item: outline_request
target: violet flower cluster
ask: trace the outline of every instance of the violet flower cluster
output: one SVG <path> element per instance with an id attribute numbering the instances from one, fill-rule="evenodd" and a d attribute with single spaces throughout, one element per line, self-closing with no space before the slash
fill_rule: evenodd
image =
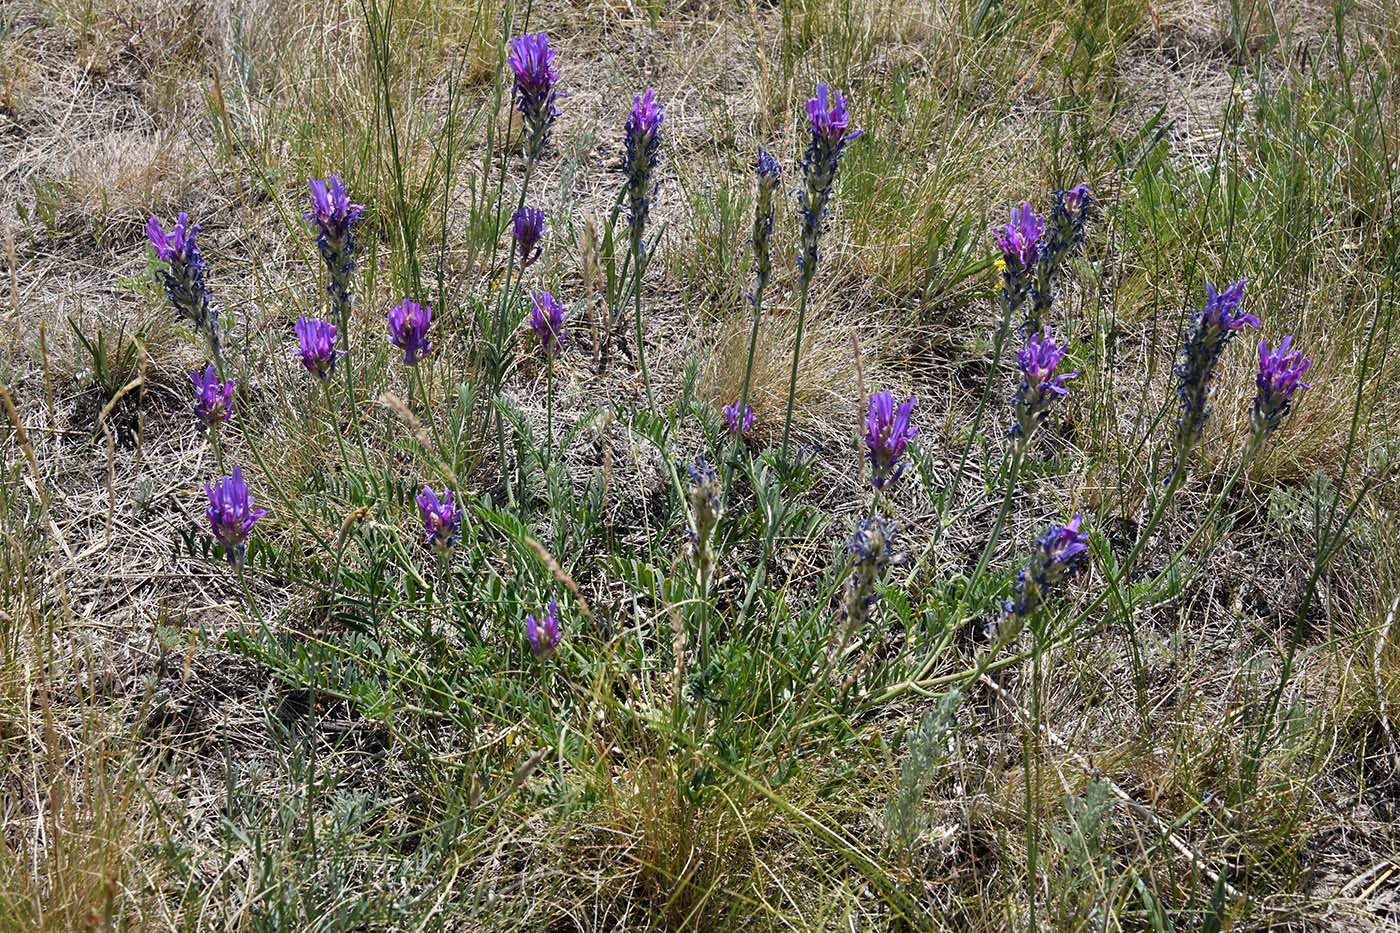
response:
<path id="1" fill-rule="evenodd" d="M 439 550 L 445 550 L 455 544 L 460 536 L 463 511 L 456 503 L 453 491 L 446 488 L 440 499 L 430 486 L 424 485 L 416 500 L 424 526 L 424 539 L 426 544 Z"/>
<path id="2" fill-rule="evenodd" d="M 215 365 L 210 363 L 202 373 L 197 370 L 189 373 L 194 389 L 195 399 L 194 410 L 200 431 L 217 428 L 221 424 L 228 422 L 233 416 L 233 394 L 235 390 L 235 380 L 220 381 Z"/>
<path id="3" fill-rule="evenodd" d="M 556 600 L 550 599 L 547 605 L 547 609 L 538 619 L 532 614 L 526 615 L 526 636 L 531 648 L 532 653 L 537 659 L 544 660 L 552 654 L 562 639 L 562 631 L 560 625 Z"/>
<path id="4" fill-rule="evenodd" d="M 356 239 L 355 228 L 364 211 L 364 206 L 352 203 L 340 177 L 333 175 L 325 180 L 311 178 L 308 183 L 310 208 L 302 217 L 315 225 L 317 245 L 329 274 L 327 289 L 334 318 L 344 327 L 348 322 L 351 298 L 350 288 L 355 266 Z"/>
<path id="5" fill-rule="evenodd" d="M 1082 529 L 1082 516 L 1077 514 L 1064 526 L 1054 525 L 1038 540 L 1035 551 L 1028 565 L 1018 575 L 1014 585 L 1012 597 L 1003 604 L 1004 619 L 1013 634 L 1029 619 L 1044 602 L 1048 594 L 1085 569 L 1088 561 L 1088 532 Z"/>
<path id="6" fill-rule="evenodd" d="M 561 303 L 548 290 L 540 290 L 533 293 L 530 326 L 540 341 L 545 353 L 551 356 L 562 351 L 567 334 L 565 323 L 566 313 Z"/>
<path id="7" fill-rule="evenodd" d="M 1081 183 L 1072 189 L 1053 191 L 1050 210 L 1041 238 L 1034 285 L 1030 292 L 1031 306 L 1024 326 L 1028 332 L 1033 333 L 1042 327 L 1055 296 L 1058 280 L 1066 260 L 1085 243 L 1087 223 L 1093 218 L 1097 210 L 1097 204 L 1088 185 Z"/>
<path id="8" fill-rule="evenodd" d="M 807 101 L 810 137 L 803 164 L 805 187 L 798 192 L 799 212 L 801 216 L 800 250 L 798 259 L 800 274 L 805 282 L 810 282 L 819 261 L 819 243 L 825 228 L 830 196 L 846 145 L 863 134 L 861 129 L 850 130 L 846 102 L 840 92 L 819 82 L 815 97 Z"/>
<path id="9" fill-rule="evenodd" d="M 625 177 L 625 194 L 633 252 L 640 256 L 645 252 L 644 233 L 650 210 L 651 202 L 659 183 L 653 176 L 660 160 L 661 127 L 664 117 L 663 109 L 656 102 L 654 89 L 648 88 L 644 93 L 636 95 L 624 129 L 624 152 L 622 171 Z"/>
<path id="10" fill-rule="evenodd" d="M 1057 399 L 1069 395 L 1064 381 L 1077 377 L 1078 371 L 1058 374 L 1057 370 L 1069 347 L 1056 343 L 1048 327 L 1039 335 L 1031 335 L 1017 357 L 1022 376 L 1020 384 L 1013 401 L 1015 419 L 1009 433 L 1012 438 L 1024 444 L 1038 426 L 1044 423 L 1051 405 Z"/>
<path id="11" fill-rule="evenodd" d="M 755 287 L 749 298 L 756 303 L 760 301 L 770 279 L 772 270 L 771 253 L 771 239 L 774 227 L 775 211 L 775 194 L 781 183 L 781 167 L 776 158 L 759 146 L 756 167 L 758 184 L 751 241 L 754 253 L 755 267 Z"/>
<path id="12" fill-rule="evenodd" d="M 527 157 L 532 161 L 538 158 L 547 144 L 551 128 L 558 114 L 556 102 L 561 95 L 556 89 L 560 76 L 554 64 L 556 54 L 544 32 L 534 34 L 527 34 L 511 39 L 507 62 L 514 75 L 513 97 L 526 128 L 525 147 Z"/>
<path id="13" fill-rule="evenodd" d="M 513 239 L 522 270 L 533 264 L 542 252 L 541 242 L 547 230 L 543 209 L 522 206 L 513 216 Z"/>
<path id="14" fill-rule="evenodd" d="M 1002 277 L 1001 294 L 1004 302 L 1013 314 L 1024 306 L 1033 289 L 1034 273 L 1040 254 L 1040 242 L 1045 230 L 1044 219 L 1034 211 L 1029 202 L 1012 209 L 1010 223 L 994 230 L 1002 262 Z"/>
<path id="15" fill-rule="evenodd" d="M 846 587 L 841 613 L 847 636 L 860 628 L 880 598 L 878 585 L 896 550 L 898 527 L 896 522 L 879 517 L 863 519 L 847 546 L 847 552 L 853 556 L 854 566 Z"/>
<path id="16" fill-rule="evenodd" d="M 702 454 L 695 464 L 686 466 L 690 480 L 688 498 L 695 525 L 688 530 L 687 535 L 692 545 L 696 562 L 702 573 L 707 574 L 714 561 L 713 546 L 713 533 L 723 513 L 719 480 L 713 468 Z"/>
<path id="17" fill-rule="evenodd" d="M 204 275 L 205 263 L 197 244 L 199 225 L 189 223 L 188 213 L 181 211 L 171 231 L 166 233 L 157 217 L 149 217 L 146 227 L 147 236 L 165 268 L 158 270 L 157 276 L 163 285 L 167 299 L 178 314 L 196 330 L 205 335 L 215 356 L 220 355 L 220 336 L 216 308 L 208 292 Z"/>
<path id="18" fill-rule="evenodd" d="M 432 316 L 431 305 L 421 305 L 407 298 L 387 312 L 388 343 L 404 352 L 404 365 L 412 366 L 431 352 L 432 344 L 428 337 Z"/>
<path id="19" fill-rule="evenodd" d="M 1219 293 L 1212 284 L 1207 284 L 1208 299 L 1204 308 L 1194 313 L 1184 338 L 1184 345 L 1174 371 L 1178 381 L 1177 392 L 1182 408 L 1176 431 L 1176 464 L 1172 476 L 1178 476 L 1189 455 L 1202 438 L 1210 410 L 1209 400 L 1216 371 L 1225 347 L 1236 332 L 1245 326 L 1260 327 L 1260 320 L 1253 315 L 1240 310 L 1244 297 L 1246 279 L 1240 279 Z"/>
<path id="20" fill-rule="evenodd" d="M 337 326 L 327 321 L 307 317 L 303 314 L 294 325 L 299 344 L 299 351 L 303 365 L 316 379 L 327 380 L 332 375 L 336 361 L 347 352 L 336 348 Z"/>
<path id="21" fill-rule="evenodd" d="M 247 539 L 255 524 L 267 514 L 265 509 L 255 509 L 240 467 L 234 466 L 230 475 L 223 477 L 212 485 L 206 483 L 204 487 L 208 501 L 206 516 L 212 535 L 222 547 L 228 560 L 236 566 L 241 566 L 245 555 Z"/>
<path id="22" fill-rule="evenodd" d="M 1266 340 L 1261 340 L 1258 346 L 1258 374 L 1256 378 L 1257 392 L 1251 412 L 1251 440 L 1254 445 L 1259 446 L 1276 431 L 1292 408 L 1293 398 L 1298 391 L 1311 389 L 1310 384 L 1300 381 L 1311 365 L 1311 360 L 1303 357 L 1301 351 L 1292 348 L 1293 337 L 1287 334 L 1276 348 L 1271 350 Z"/>
<path id="23" fill-rule="evenodd" d="M 865 442 L 872 470 L 872 482 L 875 489 L 883 489 L 896 483 L 902 475 L 906 466 L 902 459 L 908 443 L 918 436 L 918 428 L 911 423 L 911 417 L 917 398 L 912 396 L 897 406 L 894 394 L 887 390 L 871 395 L 866 421 Z"/>
<path id="24" fill-rule="evenodd" d="M 755 423 L 755 416 L 752 405 L 747 404 L 743 405 L 742 416 L 740 410 L 740 402 L 736 401 L 730 405 L 724 406 L 722 410 L 730 434 L 741 437 L 751 432 Z"/>

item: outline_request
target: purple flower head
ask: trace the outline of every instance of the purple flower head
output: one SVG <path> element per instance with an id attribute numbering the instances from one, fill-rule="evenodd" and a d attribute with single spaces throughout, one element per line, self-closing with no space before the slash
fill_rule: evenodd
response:
<path id="1" fill-rule="evenodd" d="M 346 353 L 335 346 L 337 330 L 335 325 L 323 320 L 309 318 L 303 315 L 296 322 L 295 331 L 299 341 L 299 350 L 303 364 L 310 373 L 320 379 L 328 379 L 332 373 L 337 359 Z"/>
<path id="2" fill-rule="evenodd" d="M 440 500 L 430 486 L 425 485 L 416 499 L 423 521 L 425 532 L 425 544 L 444 549 L 453 545 L 459 539 L 463 511 L 455 502 L 455 497 L 452 490 L 446 488 Z"/>
<path id="3" fill-rule="evenodd" d="M 331 236 L 343 234 L 361 218 L 365 206 L 352 203 L 340 177 L 332 174 L 327 180 L 313 178 L 308 180 L 310 205 L 311 209 L 303 214 L 303 218 L 314 223 Z"/>
<path id="4" fill-rule="evenodd" d="M 187 213 L 180 212 L 172 231 L 166 232 L 157 217 L 148 218 L 146 233 L 159 259 L 167 267 L 157 271 L 157 277 L 163 286 L 168 300 L 177 313 L 197 330 L 205 334 L 216 357 L 220 354 L 217 310 L 208 292 L 204 276 L 205 264 L 197 245 L 198 224 L 190 224 Z"/>
<path id="5" fill-rule="evenodd" d="M 917 437 L 918 429 L 909 421 L 917 399 L 913 396 L 896 407 L 895 396 L 887 390 L 872 395 L 869 400 L 865 440 L 872 468 L 874 488 L 881 489 L 897 482 L 907 465 L 901 461 L 908 442 Z"/>
<path id="6" fill-rule="evenodd" d="M 756 171 L 760 190 L 775 191 L 780 186 L 782 173 L 781 166 L 777 159 L 763 147 L 759 145 L 756 160 Z"/>
<path id="7" fill-rule="evenodd" d="M 816 96 L 807 101 L 810 137 L 803 164 L 805 185 L 798 193 L 798 207 L 802 223 L 798 258 L 800 274 L 809 282 L 820 259 L 819 244 L 826 225 L 830 197 L 846 145 L 863 134 L 859 129 L 848 132 L 849 118 L 843 96 L 823 83 L 818 83 Z"/>
<path id="8" fill-rule="evenodd" d="M 332 175 L 326 180 L 312 178 L 308 180 L 310 208 L 302 217 L 315 225 L 317 247 L 329 274 L 327 289 L 336 318 L 343 322 L 348 321 L 351 281 L 355 268 L 355 255 L 357 243 L 355 228 L 364 211 L 363 205 L 351 203 L 348 193 L 338 175 Z"/>
<path id="9" fill-rule="evenodd" d="M 543 208 L 520 207 L 513 216 L 513 239 L 519 256 L 522 269 L 527 268 L 538 258 L 542 251 L 541 241 L 547 230 Z"/>
<path id="10" fill-rule="evenodd" d="M 1311 361 L 1303 357 L 1301 351 L 1292 349 L 1293 336 L 1289 335 L 1283 338 L 1278 347 L 1271 350 L 1266 340 L 1261 340 L 1258 347 L 1259 370 L 1256 380 L 1257 392 L 1251 415 L 1251 429 L 1260 442 L 1280 427 L 1284 417 L 1291 411 L 1293 396 L 1299 390 L 1308 390 L 1312 386 L 1300 380 L 1311 366 Z"/>
<path id="11" fill-rule="evenodd" d="M 421 305 L 406 298 L 388 311 L 387 318 L 389 343 L 404 352 L 404 364 L 410 366 L 414 365 L 431 351 L 432 345 L 427 336 L 431 322 L 432 310 L 430 305 Z"/>
<path id="12" fill-rule="evenodd" d="M 562 96 L 556 89 L 560 76 L 554 65 L 555 54 L 544 32 L 519 36 L 511 40 L 507 62 L 514 74 L 513 96 L 527 131 L 525 145 L 527 157 L 533 160 L 539 156 L 547 143 L 550 130 L 558 114 L 556 101 Z"/>
<path id="13" fill-rule="evenodd" d="M 1027 333 L 1035 333 L 1043 326 L 1057 292 L 1057 283 L 1066 259 L 1081 248 L 1086 239 L 1086 226 L 1096 213 L 1097 204 L 1087 184 L 1080 184 L 1071 189 L 1053 191 L 1048 219 L 1039 241 L 1034 283 L 1030 291 L 1031 303 L 1024 326 Z"/>
<path id="14" fill-rule="evenodd" d="M 713 543 L 714 531 L 723 513 L 720 483 L 715 470 L 702 453 L 694 465 L 687 465 L 690 482 L 687 492 L 695 527 L 687 529 L 687 536 L 693 548 L 693 556 L 703 572 L 707 572 L 714 560 Z"/>
<path id="15" fill-rule="evenodd" d="M 654 89 L 648 88 L 641 94 L 636 95 L 624 129 L 624 154 L 622 170 L 626 179 L 625 192 L 631 236 L 634 250 L 641 250 L 644 246 L 643 237 L 652 199 L 659 183 L 652 177 L 660 160 L 661 128 L 665 113 L 656 101 Z"/>
<path id="16" fill-rule="evenodd" d="M 740 403 L 737 401 L 730 405 L 724 406 L 722 411 L 728 425 L 729 432 L 734 435 L 742 436 L 751 432 L 755 423 L 755 416 L 752 406 L 747 404 L 743 405 L 742 418 L 740 412 Z"/>
<path id="17" fill-rule="evenodd" d="M 231 420 L 233 413 L 232 399 L 236 384 L 232 379 L 221 383 L 215 366 L 211 364 L 202 373 L 197 370 L 190 374 L 195 394 L 195 414 L 201 429 L 211 428 Z"/>
<path id="18" fill-rule="evenodd" d="M 1028 202 L 1012 209 L 1010 223 L 995 230 L 997 242 L 1008 271 L 1020 268 L 1028 269 L 1036 263 L 1041 239 L 1045 230 L 1044 218 L 1035 212 Z"/>
<path id="19" fill-rule="evenodd" d="M 878 586 L 885 570 L 893 560 L 897 544 L 898 527 L 896 522 L 878 517 L 863 519 L 846 548 L 854 562 L 853 572 L 848 581 L 842 608 L 842 618 L 852 633 L 864 622 L 880 597 Z"/>
<path id="20" fill-rule="evenodd" d="M 757 303 L 765 290 L 771 275 L 771 237 L 774 225 L 775 209 L 775 193 L 781 183 L 781 167 L 777 160 L 760 146 L 757 155 L 756 170 L 758 183 L 751 242 L 753 247 L 755 260 L 755 288 L 750 298 Z"/>
<path id="21" fill-rule="evenodd" d="M 191 225 L 188 221 L 188 214 L 182 211 L 178 215 L 176 223 L 169 233 L 164 231 L 158 218 L 153 216 L 148 219 L 146 230 L 148 238 L 155 249 L 160 260 L 169 264 L 178 261 L 189 261 L 192 253 L 196 250 L 196 238 L 199 228 L 197 224 Z"/>
<path id="22" fill-rule="evenodd" d="M 206 515 L 212 534 L 223 548 L 226 556 L 231 563 L 241 563 L 245 550 L 246 540 L 256 522 L 266 514 L 265 509 L 252 509 L 252 501 L 240 467 L 235 466 L 230 475 L 222 478 L 213 485 L 206 483 L 204 488 L 209 502 Z"/>
<path id="23" fill-rule="evenodd" d="M 542 660 L 550 656 L 561 641 L 562 633 L 558 616 L 556 600 L 552 599 L 548 603 L 546 612 L 538 619 L 532 614 L 526 615 L 526 634 L 534 657 Z"/>
<path id="24" fill-rule="evenodd" d="M 1186 458 L 1202 437 L 1210 411 L 1209 400 L 1218 363 L 1230 338 L 1244 326 L 1259 327 L 1260 321 L 1254 315 L 1240 311 L 1244 296 L 1246 280 L 1242 278 L 1233 283 L 1224 292 L 1218 292 L 1212 284 L 1207 284 L 1207 303 L 1203 310 L 1193 313 L 1184 338 L 1183 350 L 1173 372 L 1178 380 L 1177 392 L 1182 404 L 1182 413 L 1178 421 L 1176 439 L 1177 457 L 1173 472 L 1184 467 Z"/>
<path id="25" fill-rule="evenodd" d="M 816 96 L 807 100 L 806 107 L 812 132 L 822 137 L 828 146 L 834 147 L 859 137 L 864 131 L 857 129 L 848 133 L 849 119 L 845 99 L 839 91 L 832 89 L 825 83 L 818 83 Z"/>
<path id="26" fill-rule="evenodd" d="M 1058 344 L 1047 327 L 1041 335 L 1032 335 L 1018 355 L 1018 363 L 1023 377 L 1014 399 L 1015 421 L 1010 432 L 1012 439 L 1028 438 L 1035 428 L 1044 422 L 1052 401 L 1069 393 L 1063 382 L 1077 376 L 1078 372 L 1056 373 L 1057 368 L 1067 353 L 1068 346 Z"/>
<path id="27" fill-rule="evenodd" d="M 1070 522 L 1063 526 L 1053 526 L 1038 540 L 1035 552 L 1026 568 L 1019 573 L 1013 589 L 1013 597 L 1003 604 L 1005 615 L 1022 623 L 1041 606 L 1048 593 L 1084 570 L 1088 562 L 1088 532 L 1081 530 L 1082 515 L 1076 514 Z"/>
<path id="28" fill-rule="evenodd" d="M 539 339 L 546 353 L 553 354 L 562 351 L 567 334 L 565 323 L 565 310 L 548 290 L 540 290 L 533 293 L 530 326 Z"/>

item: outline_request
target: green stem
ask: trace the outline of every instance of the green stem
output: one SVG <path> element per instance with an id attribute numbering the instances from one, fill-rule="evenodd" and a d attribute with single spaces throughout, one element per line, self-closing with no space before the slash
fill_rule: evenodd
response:
<path id="1" fill-rule="evenodd" d="M 787 398 L 781 454 L 781 461 L 786 463 L 789 447 L 792 416 L 793 414 L 801 347 L 810 288 L 810 276 L 804 273 L 799 279 L 799 294 L 798 317 L 794 340 L 793 354 Z"/>
<path id="2" fill-rule="evenodd" d="M 744 439 L 742 427 L 745 413 L 747 409 L 751 385 L 751 379 L 762 312 L 763 286 L 756 286 L 753 296 L 753 317 L 744 375 L 738 409 L 739 430 L 735 431 L 733 455 L 727 465 L 724 483 L 724 496 L 727 502 L 732 482 L 733 474 L 740 454 L 744 446 Z"/>
<path id="3" fill-rule="evenodd" d="M 634 312 L 638 362 L 642 375 L 649 410 L 653 420 L 657 420 L 657 411 L 645 353 L 645 341 L 643 329 L 641 288 L 644 272 L 641 237 L 634 235 L 632 239 L 632 251 L 636 280 L 634 288 Z"/>
<path id="4" fill-rule="evenodd" d="M 552 458 L 552 449 L 553 435 L 552 431 L 553 413 L 554 378 L 554 353 L 552 349 L 548 352 L 547 365 L 546 427 L 545 467 L 547 471 Z"/>

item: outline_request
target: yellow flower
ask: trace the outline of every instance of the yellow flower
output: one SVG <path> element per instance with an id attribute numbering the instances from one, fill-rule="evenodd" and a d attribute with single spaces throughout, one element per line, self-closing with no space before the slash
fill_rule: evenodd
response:
<path id="1" fill-rule="evenodd" d="M 994 263 L 994 269 L 999 274 L 1004 273 L 1007 267 L 1006 262 L 1004 258 L 997 258 Z"/>

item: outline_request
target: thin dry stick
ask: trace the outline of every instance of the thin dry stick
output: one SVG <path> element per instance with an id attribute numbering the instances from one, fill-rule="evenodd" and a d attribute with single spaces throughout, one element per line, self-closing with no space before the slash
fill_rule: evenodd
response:
<path id="1" fill-rule="evenodd" d="M 532 537 L 526 537 L 526 543 L 556 579 L 568 589 L 589 621 L 596 626 L 596 618 L 573 578 L 563 569 L 545 547 Z"/>
<path id="2" fill-rule="evenodd" d="M 850 336 L 853 349 L 856 384 L 860 398 L 860 405 L 857 413 L 856 434 L 856 448 L 859 480 L 862 487 L 866 482 L 866 471 L 865 458 L 860 448 L 860 437 L 863 424 L 862 419 L 869 408 L 869 396 L 864 376 L 861 350 L 858 335 L 855 327 L 850 327 Z"/>
<path id="3" fill-rule="evenodd" d="M 41 355 L 41 365 L 44 377 L 45 398 L 48 427 L 50 431 L 56 430 L 53 384 L 49 362 L 45 324 L 42 320 L 38 326 L 38 336 Z"/>
<path id="4" fill-rule="evenodd" d="M 1070 756 L 1086 775 L 1102 781 L 1119 800 L 1151 821 L 1166 840 L 1183 856 L 1199 867 L 1209 880 L 1216 884 L 1221 884 L 1229 897 L 1236 900 L 1241 898 L 1240 892 L 1208 865 L 1205 859 L 1183 842 L 1173 828 L 1149 809 L 1135 800 L 1110 779 L 1100 773 L 1081 755 L 1060 738 L 1048 725 L 1039 724 L 1039 728 L 1051 743 Z M 1005 706 L 1022 725 L 1028 727 L 1028 717 L 1018 704 L 1007 694 L 1005 690 L 987 675 L 983 674 L 979 680 L 1000 697 Z"/>
<path id="5" fill-rule="evenodd" d="M 1400 751 L 1397 747 L 1391 729 L 1387 707 L 1386 692 L 1383 685 L 1381 668 L 1384 649 L 1388 642 L 1390 632 L 1400 606 L 1400 594 L 1396 595 L 1390 606 L 1385 622 L 1379 632 L 1373 651 L 1373 670 L 1378 706 L 1378 715 L 1392 760 L 1392 767 L 1395 772 L 1400 773 Z"/>
<path id="6" fill-rule="evenodd" d="M 384 393 L 377 398 L 377 403 L 387 408 L 399 417 L 409 429 L 426 455 L 449 481 L 455 487 L 459 485 L 454 469 L 436 454 L 433 442 L 426 429 L 421 422 L 398 396 L 390 393 Z"/>

